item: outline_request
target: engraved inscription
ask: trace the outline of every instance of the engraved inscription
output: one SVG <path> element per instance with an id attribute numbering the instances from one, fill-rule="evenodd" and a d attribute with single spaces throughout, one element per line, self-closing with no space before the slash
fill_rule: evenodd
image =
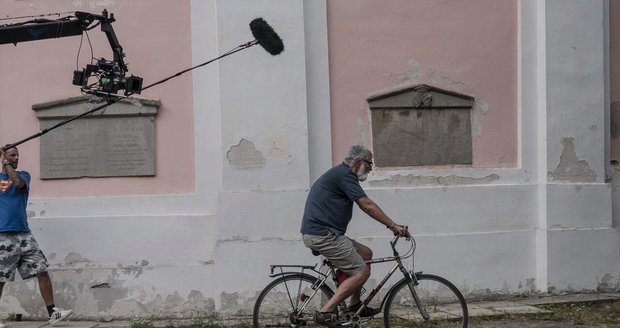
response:
<path id="1" fill-rule="evenodd" d="M 154 113 L 146 115 L 142 113 L 138 115 L 112 115 L 106 116 L 102 115 L 92 116 L 74 121 L 69 124 L 60 127 L 41 137 L 40 151 L 41 179 L 79 178 L 84 177 L 141 176 L 155 176 L 154 145 Z M 40 124 L 42 129 L 52 127 L 66 117 L 44 117 L 40 115 Z M 56 108 L 52 110 L 60 110 L 63 108 Z M 122 104 L 128 107 L 132 105 Z"/>

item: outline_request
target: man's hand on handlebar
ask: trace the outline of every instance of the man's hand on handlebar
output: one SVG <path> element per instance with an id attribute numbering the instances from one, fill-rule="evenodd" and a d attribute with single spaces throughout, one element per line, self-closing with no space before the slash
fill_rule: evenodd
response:
<path id="1" fill-rule="evenodd" d="M 394 234 L 396 236 L 410 238 L 411 236 L 408 230 L 408 227 L 404 225 L 394 224 L 390 229 Z"/>

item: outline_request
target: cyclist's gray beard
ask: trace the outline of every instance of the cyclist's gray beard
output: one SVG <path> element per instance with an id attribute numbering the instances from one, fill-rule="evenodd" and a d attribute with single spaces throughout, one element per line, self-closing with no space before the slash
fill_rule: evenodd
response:
<path id="1" fill-rule="evenodd" d="M 358 181 L 362 182 L 366 180 L 368 176 L 369 175 L 364 173 L 364 169 L 361 167 L 357 170 L 356 174 Z"/>

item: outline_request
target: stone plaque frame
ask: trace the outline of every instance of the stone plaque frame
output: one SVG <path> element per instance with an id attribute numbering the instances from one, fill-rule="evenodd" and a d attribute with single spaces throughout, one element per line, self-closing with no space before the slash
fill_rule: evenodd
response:
<path id="1" fill-rule="evenodd" d="M 120 101 L 92 114 L 69 123 L 49 132 L 40 138 L 40 179 L 57 179 L 91 177 L 155 176 L 155 117 L 161 104 L 159 100 L 153 100 L 133 98 Z M 49 128 L 62 121 L 80 114 L 103 104 L 105 100 L 92 96 L 81 96 L 38 104 L 32 106 L 40 123 L 41 130 Z"/>
<path id="2" fill-rule="evenodd" d="M 474 101 L 473 97 L 425 85 L 415 85 L 373 95 L 367 98 L 371 113 L 374 160 L 378 167 L 398 167 L 432 165 L 449 165 L 472 164 L 472 146 L 471 113 Z"/>

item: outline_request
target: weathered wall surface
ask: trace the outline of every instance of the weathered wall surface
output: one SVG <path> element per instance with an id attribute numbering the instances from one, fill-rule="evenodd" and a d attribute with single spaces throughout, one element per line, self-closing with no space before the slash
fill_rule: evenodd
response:
<path id="1" fill-rule="evenodd" d="M 248 317 L 258 292 L 269 282 L 268 265 L 277 263 L 310 264 L 318 262 L 302 244 L 298 230 L 308 187 L 323 171 L 341 160 L 346 145 L 370 140 L 366 94 L 416 80 L 464 90 L 481 100 L 473 113 L 476 165 L 455 167 L 379 168 L 363 186 L 391 217 L 410 226 L 417 238 L 416 268 L 448 277 L 469 297 L 481 297 L 618 288 L 620 265 L 618 234 L 612 210 L 619 206 L 616 190 L 607 182 L 606 101 L 611 89 L 606 83 L 606 15 L 616 12 L 603 0 L 504 1 L 470 1 L 462 11 L 459 3 L 439 1 L 408 1 L 378 8 L 374 1 L 295 1 L 197 0 L 182 2 L 120 1 L 66 1 L 67 10 L 101 11 L 103 4 L 117 16 L 116 31 L 130 59 L 138 52 L 140 60 L 130 60 L 130 70 L 150 81 L 181 68 L 199 64 L 252 39 L 247 23 L 263 16 L 283 38 L 286 52 L 274 58 L 257 46 L 192 72 L 185 78 L 150 91 L 148 97 L 162 99 L 162 114 L 157 117 L 157 176 L 150 179 L 81 179 L 43 183 L 36 177 L 29 209 L 33 231 L 50 261 L 58 305 L 75 309 L 79 318 L 188 317 L 217 314 L 223 317 Z M 38 129 L 29 104 L 77 92 L 68 80 L 43 93 L 16 99 L 10 81 L 49 80 L 33 70 L 35 50 L 64 51 L 66 40 L 51 40 L 21 45 L 0 48 L 3 60 L 18 48 L 19 66 L 0 62 L 4 78 L 1 83 L 0 139 L 21 138 L 21 131 Z M 0 311 L 42 317 L 45 312 L 34 280 L 8 283 L 0 301 Z M 378 257 L 388 253 L 389 233 L 356 209 L 349 234 L 373 248 Z M 53 10 L 46 1 L 0 1 L 3 8 L 16 8 L 13 15 Z M 22 146 L 22 167 L 37 171 L 37 148 L 35 143 Z M 73 71 L 73 58 L 66 67 L 47 65 L 57 76 Z M 376 265 L 368 287 L 388 268 Z M 71 51 L 51 58 L 59 63 L 74 57 Z M 161 17 L 172 20 L 167 24 L 152 20 L 157 7 Z M 485 21 L 476 20 L 480 11 L 494 11 Z M 7 128 L 14 114 L 22 130 Z M 422 12 L 420 21 L 406 15 L 413 10 Z M 488 41 L 503 51 L 488 51 Z"/>

